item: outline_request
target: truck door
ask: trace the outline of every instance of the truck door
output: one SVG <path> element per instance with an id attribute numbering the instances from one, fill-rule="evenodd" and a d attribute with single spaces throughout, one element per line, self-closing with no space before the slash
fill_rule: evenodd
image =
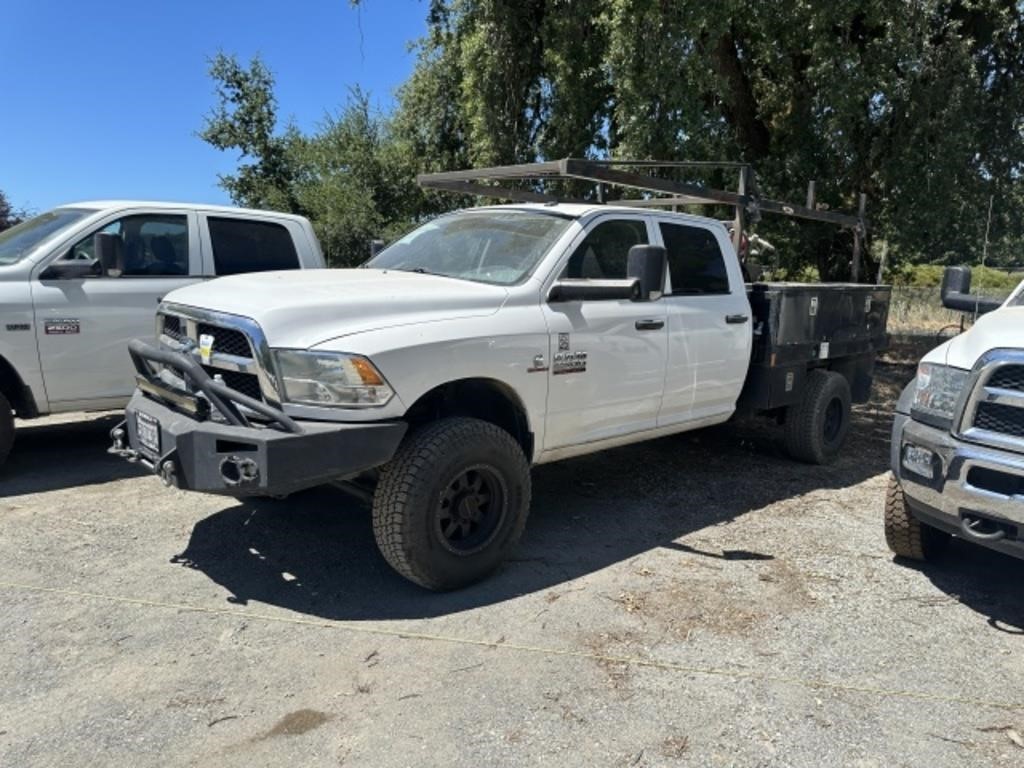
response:
<path id="1" fill-rule="evenodd" d="M 134 388 L 134 371 L 126 348 L 133 337 L 154 341 L 156 306 L 166 293 L 199 280 L 198 242 L 194 212 L 165 210 L 120 214 L 99 226 L 61 255 L 61 259 L 93 259 L 93 235 L 100 231 L 120 236 L 125 265 L 120 277 L 97 276 L 68 279 L 39 279 L 46 265 L 41 265 L 32 282 L 35 323 L 39 353 L 48 399 L 58 409 L 116 407 L 129 398 Z"/>
<path id="2" fill-rule="evenodd" d="M 738 260 L 725 257 L 733 252 L 723 229 L 697 222 L 662 219 L 658 221 L 658 234 L 667 251 L 669 270 L 669 282 L 664 300 L 668 314 L 668 369 L 658 426 L 705 419 L 720 420 L 732 413 L 746 377 L 751 347 L 751 312 Z"/>
<path id="3" fill-rule="evenodd" d="M 544 303 L 544 312 L 550 336 L 549 385 L 544 448 L 549 449 L 591 442 L 654 428 L 662 396 L 667 356 L 667 310 L 664 301 L 593 300 Z M 603 279 L 626 278 L 627 253 L 632 245 L 651 243 L 648 217 L 623 215 L 600 218 L 575 240 L 560 268 L 560 277 Z"/>

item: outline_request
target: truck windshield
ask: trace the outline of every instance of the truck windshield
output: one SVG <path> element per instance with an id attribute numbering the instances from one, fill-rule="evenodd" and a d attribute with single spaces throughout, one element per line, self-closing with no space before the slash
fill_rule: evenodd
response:
<path id="1" fill-rule="evenodd" d="M 40 215 L 20 223 L 0 233 L 0 266 L 14 264 L 31 252 L 36 246 L 62 229 L 95 212 L 87 209 L 59 208 Z"/>
<path id="2" fill-rule="evenodd" d="M 1012 298 L 1008 301 L 1007 306 L 1018 307 L 1024 307 L 1024 283 L 1022 283 L 1016 290 Z"/>
<path id="3" fill-rule="evenodd" d="M 511 285 L 521 281 L 530 274 L 557 239 L 568 227 L 572 220 L 563 216 L 529 211 L 491 211 L 465 212 L 439 218 L 420 227 L 398 241 L 363 265 L 368 268 L 415 271 L 499 285 Z"/>

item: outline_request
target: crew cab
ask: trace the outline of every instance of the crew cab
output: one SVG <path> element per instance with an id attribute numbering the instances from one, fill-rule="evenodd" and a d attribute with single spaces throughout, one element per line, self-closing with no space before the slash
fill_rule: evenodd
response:
<path id="1" fill-rule="evenodd" d="M 823 462 L 836 457 L 849 425 L 851 399 L 867 399 L 876 349 L 884 344 L 889 289 L 850 285 L 744 284 L 739 261 L 723 225 L 712 218 L 599 204 L 525 204 L 466 209 L 431 220 L 355 269 L 234 276 L 177 290 L 159 308 L 160 346 L 131 342 L 139 387 L 113 435 L 113 451 L 145 464 L 176 488 L 237 496 L 280 495 L 322 483 L 343 483 L 371 496 L 375 538 L 386 559 L 400 574 L 429 589 L 448 589 L 468 584 L 498 567 L 522 533 L 530 503 L 530 466 L 724 422 L 739 409 L 763 411 L 785 423 L 787 446 L 804 461 Z"/>
<path id="2" fill-rule="evenodd" d="M 991 301 L 970 296 L 970 273 L 963 268 L 951 268 L 944 283 L 943 298 L 947 307 L 963 310 L 988 310 L 968 330 L 932 350 L 921 360 L 916 376 L 899 398 L 892 432 L 891 455 L 892 472 L 885 501 L 884 526 L 887 543 L 896 556 L 925 561 L 946 546 L 951 535 L 1018 557 L 1024 557 L 1024 283 L 994 309 Z"/>
<path id="3" fill-rule="evenodd" d="M 310 223 L 302 217 L 273 212 L 204 205 L 131 201 L 105 201 L 70 204 L 46 212 L 0 233 L 0 465 L 4 464 L 15 438 L 14 414 L 24 419 L 60 412 L 122 408 L 135 388 L 134 370 L 124 348 L 132 338 L 154 338 L 154 312 L 169 291 L 214 277 L 256 271 L 324 267 L 323 257 Z"/>

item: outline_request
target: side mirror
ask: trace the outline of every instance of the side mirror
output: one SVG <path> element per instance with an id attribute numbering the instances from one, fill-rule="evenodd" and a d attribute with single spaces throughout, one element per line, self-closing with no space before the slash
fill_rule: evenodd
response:
<path id="1" fill-rule="evenodd" d="M 94 235 L 94 252 L 104 275 L 111 277 L 118 277 L 124 272 L 124 262 L 123 247 L 121 239 L 118 235 L 100 232 Z"/>
<path id="2" fill-rule="evenodd" d="M 625 300 L 638 301 L 641 293 L 639 281 L 635 279 L 626 279 L 622 280 L 572 279 L 566 279 L 558 280 L 550 290 L 548 299 L 551 303 L 581 300 Z"/>
<path id="3" fill-rule="evenodd" d="M 664 247 L 653 245 L 635 245 L 628 251 L 627 270 L 627 277 L 638 281 L 640 288 L 640 295 L 637 301 L 650 301 L 659 299 L 663 295 L 667 268 L 667 253 Z"/>
<path id="4" fill-rule="evenodd" d="M 951 266 L 945 268 L 940 293 L 943 306 L 956 311 L 975 313 L 981 315 L 999 308 L 1003 302 L 998 299 L 970 295 L 972 277 L 971 268 L 967 266 Z"/>
<path id="5" fill-rule="evenodd" d="M 370 256 L 372 258 L 376 256 L 386 248 L 386 242 L 381 239 L 372 239 L 369 244 Z"/>
<path id="6" fill-rule="evenodd" d="M 40 280 L 62 280 L 79 279 L 88 277 L 99 276 L 100 272 L 99 263 L 95 260 L 86 260 L 82 259 L 70 260 L 60 259 L 49 265 L 40 275 Z"/>

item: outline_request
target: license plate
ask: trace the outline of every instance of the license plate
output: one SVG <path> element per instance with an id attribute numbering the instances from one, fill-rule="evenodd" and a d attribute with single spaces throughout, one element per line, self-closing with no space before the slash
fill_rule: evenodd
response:
<path id="1" fill-rule="evenodd" d="M 155 457 L 160 457 L 160 429 L 158 420 L 150 415 L 140 411 L 136 411 L 136 434 L 141 448 L 148 453 Z"/>

